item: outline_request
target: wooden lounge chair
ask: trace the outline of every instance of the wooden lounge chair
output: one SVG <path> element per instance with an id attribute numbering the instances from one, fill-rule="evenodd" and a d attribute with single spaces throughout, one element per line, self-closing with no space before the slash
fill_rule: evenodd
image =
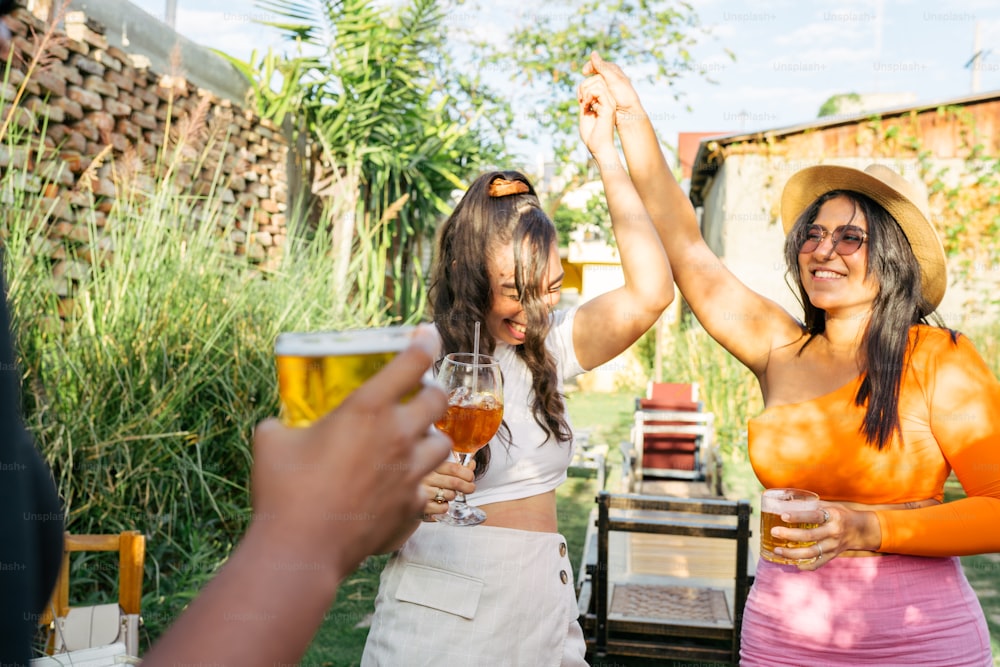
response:
<path id="1" fill-rule="evenodd" d="M 698 384 L 664 383 L 653 383 L 645 398 L 637 398 L 630 440 L 622 445 L 624 488 L 632 492 L 641 491 L 643 481 L 649 479 L 707 482 L 715 495 L 722 495 L 721 477 L 715 443 L 714 413 L 704 411 L 702 402 L 697 399 Z"/>

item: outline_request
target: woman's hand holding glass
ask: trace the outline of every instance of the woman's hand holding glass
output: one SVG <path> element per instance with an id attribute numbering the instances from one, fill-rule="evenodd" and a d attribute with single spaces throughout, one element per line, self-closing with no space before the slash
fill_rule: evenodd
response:
<path id="1" fill-rule="evenodd" d="M 454 353 L 448 355 L 442 360 L 435 379 L 449 397 L 446 415 L 434 425 L 452 438 L 454 455 L 462 466 L 466 466 L 478 450 L 487 444 L 499 428 L 503 417 L 503 394 L 502 375 L 498 364 L 494 358 L 488 355 L 469 353 Z M 454 488 L 455 496 L 447 513 L 436 515 L 438 521 L 452 525 L 468 526 L 480 524 L 486 519 L 485 511 L 466 504 L 464 494 Z M 446 503 L 448 499 L 444 494 L 445 488 L 441 487 L 432 499 L 436 502 Z"/>
<path id="2" fill-rule="evenodd" d="M 821 502 L 819 509 L 788 513 L 789 523 L 815 524 L 816 528 L 775 528 L 775 537 L 798 542 L 807 542 L 811 545 L 799 548 L 778 548 L 779 555 L 795 561 L 795 565 L 802 570 L 815 570 L 836 557 L 876 556 L 881 555 L 877 550 L 881 542 L 880 526 L 873 512 L 883 510 L 914 510 L 941 504 L 936 498 L 895 504 L 868 504 L 852 502 Z"/>
<path id="3" fill-rule="evenodd" d="M 458 493 L 469 494 L 475 491 L 475 469 L 476 463 L 473 458 L 467 467 L 453 460 L 443 462 L 431 474 L 426 476 L 422 483 L 426 501 L 423 519 L 427 521 L 434 521 L 436 516 L 447 512 L 450 507 L 449 503 L 456 498 Z"/>

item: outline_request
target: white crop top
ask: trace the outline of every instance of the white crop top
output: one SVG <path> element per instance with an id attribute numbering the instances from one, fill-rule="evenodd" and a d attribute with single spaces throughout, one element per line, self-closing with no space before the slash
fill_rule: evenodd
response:
<path id="1" fill-rule="evenodd" d="M 511 442 L 507 445 L 498 437 L 494 437 L 488 445 L 491 449 L 491 459 L 486 473 L 476 481 L 476 491 L 469 495 L 469 502 L 476 505 L 526 498 L 553 490 L 566 480 L 568 467 L 574 452 L 575 442 L 559 442 L 553 436 L 546 441 L 546 433 L 535 421 L 531 406 L 531 379 L 529 370 L 515 353 L 515 347 L 498 341 L 494 354 L 502 369 L 504 381 L 504 421 L 510 430 Z M 558 380 L 558 390 L 562 393 L 564 381 L 584 372 L 577 359 L 573 345 L 572 332 L 576 308 L 557 310 L 550 315 L 551 327 L 545 344 L 555 358 Z"/>

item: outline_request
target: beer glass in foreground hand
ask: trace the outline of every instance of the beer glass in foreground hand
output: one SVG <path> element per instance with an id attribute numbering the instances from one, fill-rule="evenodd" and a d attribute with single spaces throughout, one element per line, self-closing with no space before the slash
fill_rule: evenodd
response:
<path id="1" fill-rule="evenodd" d="M 280 419 L 287 427 L 306 427 L 336 407 L 351 393 L 380 370 L 409 345 L 415 326 L 392 326 L 379 328 L 316 332 L 295 332 L 279 334 L 275 344 L 275 353 L 279 383 Z"/>
<path id="2" fill-rule="evenodd" d="M 503 410 L 502 376 L 498 363 L 489 355 L 466 353 L 452 353 L 443 358 L 435 379 L 448 395 L 448 408 L 444 417 L 435 424 L 437 428 L 451 437 L 456 458 L 464 466 L 494 435 L 502 422 Z M 485 511 L 466 503 L 464 494 L 456 492 L 456 497 L 445 514 L 435 516 L 437 521 L 458 526 L 478 525 L 486 519 Z"/>
<path id="3" fill-rule="evenodd" d="M 771 536 L 771 529 L 776 526 L 781 526 L 802 529 L 816 528 L 819 523 L 800 523 L 792 524 L 782 521 L 781 513 L 814 510 L 819 509 L 819 496 L 815 493 L 805 490 L 790 488 L 772 488 L 763 491 L 761 501 L 761 556 L 768 561 L 783 564 L 795 564 L 802 561 L 779 556 L 774 553 L 774 548 L 800 548 L 814 545 L 815 541 L 805 542 L 793 542 Z"/>

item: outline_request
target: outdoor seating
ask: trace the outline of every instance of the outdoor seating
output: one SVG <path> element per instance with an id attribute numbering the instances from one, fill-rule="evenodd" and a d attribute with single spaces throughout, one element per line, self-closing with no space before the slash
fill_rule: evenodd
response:
<path id="1" fill-rule="evenodd" d="M 699 399 L 699 383 L 651 382 L 647 383 L 647 391 L 644 399 L 637 399 L 663 404 L 663 409 L 701 409 L 702 404 Z M 689 403 L 697 407 L 685 408 Z"/>
<path id="2" fill-rule="evenodd" d="M 31 660 L 32 667 L 54 667 L 64 665 L 99 667 L 110 665 L 138 663 L 138 647 L 143 571 L 145 556 L 145 536 L 137 531 L 124 531 L 118 534 L 96 535 L 65 535 L 63 557 L 53 596 L 41 619 L 42 625 L 48 627 L 45 651 L 48 655 Z M 70 554 L 85 551 L 118 551 L 118 581 L 117 602 L 90 606 L 70 606 Z"/>
<path id="3" fill-rule="evenodd" d="M 568 470 L 568 477 L 595 477 L 598 491 L 606 488 L 607 461 L 608 445 L 603 443 L 594 443 L 590 429 L 579 429 L 574 432 L 575 452 Z"/>
<path id="4" fill-rule="evenodd" d="M 651 383 L 646 398 L 637 398 L 630 440 L 622 445 L 624 488 L 631 492 L 642 492 L 642 481 L 649 479 L 707 482 L 715 495 L 722 495 L 720 462 L 716 450 L 713 413 L 704 411 L 702 402 L 697 399 L 698 385 L 678 383 Z"/>
<path id="5" fill-rule="evenodd" d="M 588 533 L 581 571 L 578 600 L 581 621 L 591 658 L 615 655 L 681 660 L 699 664 L 738 664 L 741 618 L 751 582 L 750 523 L 751 506 L 748 500 L 694 499 L 602 493 L 598 495 L 596 531 Z"/>

